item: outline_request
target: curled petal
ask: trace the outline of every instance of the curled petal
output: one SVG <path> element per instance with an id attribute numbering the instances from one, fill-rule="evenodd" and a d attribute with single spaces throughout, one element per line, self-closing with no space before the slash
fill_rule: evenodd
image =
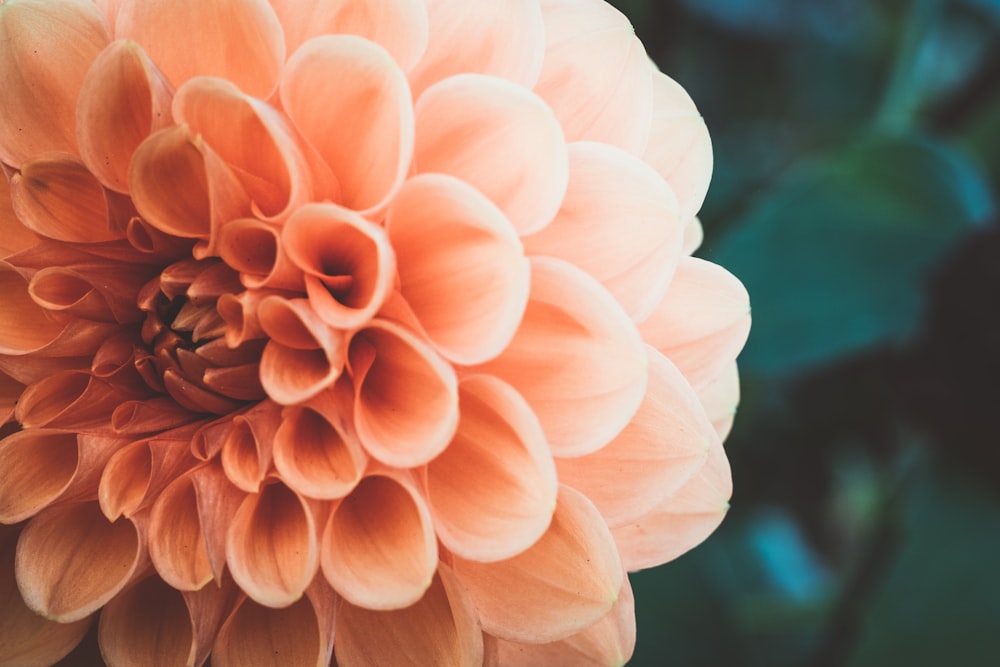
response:
<path id="1" fill-rule="evenodd" d="M 545 47 L 545 31 L 541 13 L 537 0 L 501 0 L 496 2 L 475 4 L 460 0 L 427 0 L 431 36 L 426 52 L 416 68 L 409 75 L 416 97 L 429 86 L 447 77 L 462 73 L 481 73 L 503 78 L 528 88 L 534 85 L 541 71 Z"/>
<path id="2" fill-rule="evenodd" d="M 458 177 L 477 188 L 498 206 L 521 235 L 537 231 L 549 223 L 558 210 L 568 184 L 568 158 L 562 130 L 553 113 L 540 98 L 520 86 L 497 78 L 474 74 L 464 74 L 448 78 L 427 89 L 418 99 L 416 107 L 416 140 L 414 163 L 416 173 L 438 172 Z"/>
<path id="3" fill-rule="evenodd" d="M 227 563 L 235 581 L 255 602 L 271 607 L 287 607 L 300 598 L 319 568 L 319 551 L 317 533 L 313 512 L 300 497 L 281 483 L 265 486 L 260 493 L 247 496 L 238 509 L 227 531 Z"/>
<path id="4" fill-rule="evenodd" d="M 184 426 L 196 420 L 196 415 L 178 404 L 170 398 L 161 397 L 144 400 L 132 400 L 121 403 L 113 412 L 111 416 L 111 427 L 117 434 L 139 434 L 160 432 Z"/>
<path id="5" fill-rule="evenodd" d="M 90 0 L 21 0 L 0 5 L 0 90 L 4 90 L 4 101 L 0 108 L 0 160 L 15 166 L 43 152 L 54 150 L 76 152 L 74 112 L 78 95 L 88 68 L 110 39 L 100 10 Z"/>
<path id="6" fill-rule="evenodd" d="M 64 329 L 64 323 L 54 317 L 32 299 L 28 290 L 28 282 L 9 264 L 4 262 L 0 264 L 0 292 L 4 295 L 0 302 L 0 354 L 15 355 L 26 354 L 42 349 L 57 339 Z"/>
<path id="7" fill-rule="evenodd" d="M 456 577 L 445 565 L 441 564 L 429 587 L 419 601 L 406 608 L 388 611 L 367 609 L 344 602 L 338 612 L 335 649 L 337 663 L 344 665 L 447 665 L 451 667 L 480 667 L 483 663 L 483 643 L 481 630 L 474 607 Z"/>
<path id="8" fill-rule="evenodd" d="M 53 427 L 82 429 L 100 427 L 105 421 L 108 415 L 123 399 L 122 392 L 109 383 L 94 377 L 83 371 L 67 371 L 51 375 L 28 386 L 22 395 L 15 411 L 16 418 L 24 427 Z"/>
<path id="9" fill-rule="evenodd" d="M 466 559 L 486 562 L 509 558 L 525 550 L 538 540 L 548 527 L 556 504 L 557 484 L 555 468 L 540 424 L 523 398 L 508 385 L 491 376 L 477 375 L 464 378 L 459 384 L 460 420 L 455 437 L 446 450 L 428 464 L 426 472 L 427 496 L 439 538 L 449 551 Z"/>
<path id="10" fill-rule="evenodd" d="M 128 193 L 128 169 L 133 152 L 146 137 L 170 124 L 170 104 L 172 91 L 167 81 L 139 45 L 132 41 L 119 40 L 111 43 L 96 59 L 83 82 L 76 108 L 77 137 L 81 158 L 87 167 L 105 187 L 123 193 Z"/>
<path id="11" fill-rule="evenodd" d="M 677 272 L 666 294 L 651 316 L 639 326 L 644 339 L 671 359 L 697 390 L 713 381 L 732 363 L 742 348 L 748 336 L 751 318 L 749 296 L 739 280 L 720 266 L 698 258 L 686 257 L 679 263 Z"/>
<path id="12" fill-rule="evenodd" d="M 34 301 L 48 310 L 68 313 L 84 319 L 130 324 L 140 320 L 143 314 L 136 307 L 136 301 L 138 286 L 145 283 L 151 276 L 153 269 L 136 265 L 126 265 L 121 263 L 90 266 L 49 266 L 35 273 L 29 284 L 29 291 Z"/>
<path id="13" fill-rule="evenodd" d="M 598 143 L 582 142 L 569 145 L 570 180 L 565 199 L 554 221 L 540 232 L 524 239 L 526 253 L 563 258 L 581 267 L 605 285 L 635 321 L 640 321 L 649 315 L 666 292 L 681 252 L 683 232 L 674 195 L 658 174 L 639 159 L 619 149 Z"/>
<path id="14" fill-rule="evenodd" d="M 239 271 L 242 283 L 252 289 L 266 288 L 281 289 L 301 289 L 303 285 L 301 271 L 289 259 L 282 243 L 280 228 L 257 219 L 247 218 L 227 222 L 220 230 L 218 252 L 227 265 Z M 246 297 L 253 305 L 261 299 L 250 295 Z M 241 296 L 222 295 L 222 298 L 245 298 Z"/>
<path id="15" fill-rule="evenodd" d="M 280 23 L 266 0 L 222 0 L 210 2 L 195 0 L 121 0 L 115 24 L 116 38 L 133 40 L 143 45 L 152 60 L 158 65 L 176 89 L 190 78 L 201 75 L 216 76 L 230 80 L 247 93 L 260 98 L 267 98 L 275 88 L 285 53 L 285 46 Z"/>
<path id="16" fill-rule="evenodd" d="M 595 451 L 609 442 L 626 426 L 640 405 L 645 392 L 647 373 L 646 352 L 635 326 L 610 294 L 582 270 L 556 258 L 532 257 L 531 295 L 521 325 L 510 344 L 499 357 L 477 368 L 505 380 L 523 395 L 538 416 L 554 454 L 558 456 L 578 456 Z"/>
<path id="17" fill-rule="evenodd" d="M 228 478 L 236 486 L 246 492 L 257 493 L 271 467 L 272 451 L 277 432 L 283 421 L 280 407 L 271 401 L 264 400 L 245 412 L 233 418 L 233 428 L 229 431 L 221 452 L 221 462 Z"/>
<path id="18" fill-rule="evenodd" d="M 735 361 L 726 368 L 718 378 L 702 388 L 698 393 L 698 397 L 721 440 L 725 440 L 731 430 L 740 400 L 740 385 L 737 365 Z"/>
<path id="19" fill-rule="evenodd" d="M 453 368 L 406 328 L 387 320 L 374 320 L 372 324 L 355 335 L 350 343 L 349 360 L 355 392 L 354 425 L 361 442 L 369 453 L 385 463 L 401 467 L 418 466 L 430 460 L 445 448 L 454 434 L 458 420 L 457 380 Z"/>
<path id="20" fill-rule="evenodd" d="M 392 203 L 387 216 L 388 234 L 395 249 L 400 291 L 435 347 L 448 359 L 467 365 L 486 361 L 496 356 L 510 342 L 523 314 L 528 295 L 530 268 L 516 234 L 502 213 L 484 195 L 456 178 L 428 173 L 409 180 Z"/>
<path id="21" fill-rule="evenodd" d="M 562 485 L 551 524 L 541 539 L 527 550 L 512 558 L 494 563 L 482 563 L 454 557 L 455 571 L 480 614 L 484 630 L 494 636 L 511 641 L 541 643 L 563 639 L 590 626 L 606 615 L 618 598 L 623 578 L 622 564 L 608 529 L 595 507 L 580 493 Z"/>
<path id="22" fill-rule="evenodd" d="M 101 613 L 98 634 L 102 655 L 109 667 L 156 664 L 171 665 L 193 665 L 197 652 L 192 622 L 182 594 L 155 576 L 148 578 L 129 588 L 110 601 Z"/>
<path id="23" fill-rule="evenodd" d="M 649 138 L 653 106 L 653 79 L 648 57 L 627 18 L 609 4 L 600 0 L 542 0 L 547 42 L 544 66 L 535 90 L 551 106 L 562 125 L 568 141 L 592 140 L 617 146 L 637 155 L 641 155 Z"/>

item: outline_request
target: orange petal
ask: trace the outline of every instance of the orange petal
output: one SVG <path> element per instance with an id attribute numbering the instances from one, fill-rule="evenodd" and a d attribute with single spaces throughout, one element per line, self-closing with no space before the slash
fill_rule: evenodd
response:
<path id="1" fill-rule="evenodd" d="M 251 493 L 257 493 L 271 467 L 272 451 L 277 431 L 283 420 L 280 407 L 271 401 L 266 400 L 258 403 L 246 412 L 233 418 L 233 428 L 229 431 L 221 452 L 221 462 L 226 475 L 233 484 L 244 491 Z"/>
<path id="2" fill-rule="evenodd" d="M 319 551 L 316 526 L 312 511 L 299 496 L 281 483 L 266 485 L 260 493 L 247 496 L 240 506 L 228 529 L 227 538 L 227 563 L 235 581 L 257 603 L 272 607 L 286 607 L 300 598 L 319 568 Z"/>
<path id="3" fill-rule="evenodd" d="M 400 467 L 412 467 L 426 463 L 445 448 L 454 434 L 458 420 L 457 380 L 453 369 L 426 344 L 405 328 L 388 320 L 377 320 L 354 336 L 350 343 L 349 356 L 355 393 L 354 425 L 360 440 L 368 452 L 385 463 Z"/>
<path id="4" fill-rule="evenodd" d="M 136 308 L 137 286 L 144 284 L 155 270 L 137 265 L 106 264 L 95 266 L 49 266 L 35 273 L 29 284 L 29 292 L 36 303 L 51 311 L 64 312 L 85 319 L 130 324 L 137 322 L 142 318 L 142 313 Z"/>
<path id="5" fill-rule="evenodd" d="M 110 601 L 102 611 L 98 628 L 98 635 L 102 656 L 111 667 L 133 665 L 193 665 L 197 652 L 191 619 L 182 594 L 155 576 L 148 578 L 129 588 Z"/>
<path id="6" fill-rule="evenodd" d="M 357 35 L 377 44 L 387 50 L 403 70 L 409 70 L 422 56 L 428 44 L 428 24 L 427 11 L 422 0 L 332 0 L 304 3 L 299 0 L 270 0 L 284 28 L 287 50 L 290 56 L 305 40 L 322 35 Z"/>
<path id="7" fill-rule="evenodd" d="M 704 466 L 685 486 L 640 518 L 612 530 L 625 568 L 630 571 L 656 566 L 676 558 L 699 544 L 717 528 L 727 512 L 732 491 L 732 482 L 729 464 L 720 442 L 715 440 Z"/>
<path id="8" fill-rule="evenodd" d="M 512 342 L 500 356 L 478 369 L 506 380 L 525 397 L 540 420 L 554 454 L 558 456 L 577 456 L 593 452 L 611 441 L 628 423 L 640 405 L 645 392 L 647 372 L 646 352 L 635 326 L 612 296 L 591 277 L 578 268 L 557 258 L 533 257 L 531 293 L 523 320 Z"/>
<path id="9" fill-rule="evenodd" d="M 0 5 L 0 87 L 4 92 L 4 102 L 0 107 L 0 160 L 15 166 L 41 153 L 54 150 L 76 152 L 75 122 L 74 113 L 78 94 L 88 68 L 109 41 L 108 31 L 100 11 L 90 0 L 21 0 Z"/>
<path id="10" fill-rule="evenodd" d="M 539 230 L 552 220 L 566 191 L 568 179 L 568 159 L 562 131 L 552 112 L 540 98 L 516 84 L 484 75 L 465 74 L 455 76 L 435 84 L 421 95 L 416 106 L 416 141 L 413 164 L 416 173 L 438 172 L 458 177 L 478 189 L 497 205 L 521 235 Z"/>
<path id="11" fill-rule="evenodd" d="M 19 398 L 25 387 L 24 385 L 0 370 L 0 427 L 10 420 L 13 415 L 15 407 Z"/>
<path id="12" fill-rule="evenodd" d="M 526 253 L 537 255 L 549 255 L 565 259 L 581 267 L 604 284 L 636 322 L 649 315 L 666 292 L 681 252 L 683 227 L 678 216 L 676 199 L 661 177 L 639 159 L 619 149 L 598 143 L 582 142 L 569 145 L 570 182 L 563 203 L 553 222 L 540 232 L 524 239 Z"/>
<path id="13" fill-rule="evenodd" d="M 284 482 L 292 488 L 306 496 L 319 499 L 332 499 L 344 497 L 358 484 L 365 469 L 366 458 L 356 437 L 345 432 L 345 428 L 335 420 L 328 419 L 321 411 L 307 406 L 293 406 L 285 409 L 281 424 L 274 436 L 274 459 L 275 467 Z M 313 404 L 327 400 L 328 393 L 318 395 Z"/>
<path id="14" fill-rule="evenodd" d="M 480 73 L 507 79 L 527 88 L 534 86 L 541 71 L 545 45 L 545 35 L 542 15 L 537 2 L 533 0 L 509 0 L 491 3 L 470 3 L 463 0 L 427 0 L 430 28 L 430 38 L 426 53 L 410 76 L 415 96 L 434 83 L 450 76 L 462 73 Z"/>
<path id="15" fill-rule="evenodd" d="M 494 563 L 482 563 L 454 557 L 454 569 L 480 614 L 484 631 L 507 640 L 531 643 L 543 643 L 563 639 L 590 626 L 606 615 L 617 599 L 623 580 L 622 565 L 609 530 L 595 507 L 581 493 L 561 485 L 556 509 L 549 529 L 532 547 L 512 558 Z"/>
<path id="16" fill-rule="evenodd" d="M 301 271 L 289 259 L 281 241 L 281 230 L 274 225 L 255 219 L 248 218 L 231 221 L 222 226 L 219 233 L 218 252 L 227 265 L 239 271 L 242 283 L 251 289 L 266 287 L 277 289 L 301 290 L 304 286 Z M 254 305 L 261 299 L 249 297 Z M 242 298 L 229 295 L 221 295 L 226 298 Z"/>
<path id="17" fill-rule="evenodd" d="M 649 383 L 643 403 L 630 423 L 610 444 L 591 454 L 578 458 L 556 459 L 559 481 L 584 493 L 597 507 L 610 526 L 621 525 L 644 514 L 662 499 L 676 492 L 701 468 L 717 436 L 697 396 L 684 377 L 670 361 L 654 349 L 649 348 Z"/>
<path id="18" fill-rule="evenodd" d="M 313 312 L 329 325 L 341 329 L 353 329 L 365 325 L 384 304 L 393 285 L 396 265 L 393 249 L 388 237 L 381 227 L 348 210 L 329 204 L 312 204 L 299 209 L 287 222 L 282 231 L 282 245 L 289 258 L 305 275 L 305 287 Z"/>
<path id="19" fill-rule="evenodd" d="M 82 430 L 103 429 L 114 407 L 123 401 L 128 391 L 81 371 L 65 371 L 47 377 L 29 385 L 21 396 L 15 415 L 24 428 L 47 427 Z"/>
<path id="20" fill-rule="evenodd" d="M 64 328 L 64 324 L 35 303 L 29 294 L 27 281 L 9 264 L 3 261 L 0 265 L 0 292 L 4 295 L 0 302 L 0 354 L 14 355 L 25 354 L 39 350 L 57 339 Z"/>
<path id="21" fill-rule="evenodd" d="M 428 589 L 420 600 L 407 608 L 389 611 L 371 610 L 344 602 L 338 612 L 335 649 L 337 663 L 350 666 L 401 665 L 447 665 L 451 667 L 481 667 L 483 660 L 482 634 L 475 610 L 453 573 L 442 564 Z"/>
<path id="22" fill-rule="evenodd" d="M 114 411 L 111 416 L 111 426 L 115 433 L 135 435 L 149 433 L 160 432 L 184 426 L 196 420 L 198 416 L 177 404 L 173 399 L 165 397 L 159 397 L 146 400 L 132 400 L 121 403 Z"/>
<path id="23" fill-rule="evenodd" d="M 285 46 L 280 23 L 266 0 L 221 0 L 208 3 L 195 0 L 122 0 L 116 19 L 115 34 L 117 38 L 134 40 L 142 45 L 176 89 L 190 78 L 200 75 L 216 76 L 230 80 L 247 93 L 260 98 L 267 98 L 275 88 L 285 53 Z"/>
<path id="24" fill-rule="evenodd" d="M 0 183 L 0 260 L 4 259 L 19 252 L 30 248 L 39 242 L 39 238 L 20 221 L 14 212 L 11 197 L 10 187 L 4 187 L 6 179 L 2 179 Z M 0 164 L 0 168 L 5 172 L 8 171 Z"/>
<path id="25" fill-rule="evenodd" d="M 405 76 L 387 52 L 376 44 L 352 35 L 328 35 L 310 40 L 292 55 L 282 74 L 280 94 L 283 107 L 295 126 L 318 152 L 340 182 L 341 204 L 358 211 L 371 211 L 380 208 L 406 175 L 412 153 L 414 122 L 410 92 Z"/>
<path id="26" fill-rule="evenodd" d="M 139 527 L 133 521 L 122 519 L 112 523 L 105 518 L 96 502 L 52 507 L 35 516 L 24 529 L 18 542 L 15 569 L 19 589 L 28 607 L 47 618 L 65 623 L 76 621 L 92 614 L 122 590 L 146 560 Z"/>
<path id="27" fill-rule="evenodd" d="M 568 141 L 592 140 L 617 146 L 640 156 L 646 146 L 650 132 L 653 104 L 652 69 L 644 49 L 625 16 L 603 0 L 544 0 L 542 4 L 547 42 L 544 66 L 535 90 L 551 107 L 560 121 Z"/>
<path id="28" fill-rule="evenodd" d="M 548 527 L 556 504 L 557 485 L 555 469 L 542 429 L 530 407 L 510 386 L 491 376 L 476 375 L 463 378 L 459 385 L 460 419 L 455 438 L 444 452 L 428 464 L 426 474 L 427 496 L 439 538 L 449 551 L 466 559 L 486 562 L 509 558 L 525 550 L 538 540 Z"/>
<path id="29" fill-rule="evenodd" d="M 721 440 L 725 440 L 731 430 L 740 400 L 740 385 L 737 365 L 735 361 L 726 368 L 718 378 L 702 388 L 698 393 L 698 397 L 717 432 Z"/>
<path id="30" fill-rule="evenodd" d="M 81 158 L 88 168 L 105 187 L 123 193 L 128 193 L 128 169 L 133 152 L 146 137 L 170 124 L 170 105 L 172 90 L 160 71 L 136 42 L 120 40 L 111 43 L 96 59 L 83 82 L 76 108 L 77 136 Z"/>
<path id="31" fill-rule="evenodd" d="M 688 257 L 682 259 L 668 291 L 651 316 L 639 326 L 644 339 L 671 359 L 685 375 L 697 391 L 718 377 L 736 357 L 746 341 L 750 326 L 750 302 L 745 288 L 739 280 L 720 266 L 698 258 Z"/>

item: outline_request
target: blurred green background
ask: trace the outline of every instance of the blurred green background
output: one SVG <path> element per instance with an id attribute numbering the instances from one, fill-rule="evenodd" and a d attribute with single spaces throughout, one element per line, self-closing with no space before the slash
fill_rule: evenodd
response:
<path id="1" fill-rule="evenodd" d="M 687 89 L 706 118 L 715 146 L 715 175 L 702 215 L 707 240 L 698 254 L 725 265 L 745 282 L 752 298 L 754 326 L 741 362 L 743 401 L 728 448 L 736 490 L 730 515 L 709 541 L 668 565 L 634 575 L 639 637 L 632 666 L 1000 666 L 1000 271 L 997 195 L 1000 190 L 1000 0 L 616 0 L 659 65 Z"/>

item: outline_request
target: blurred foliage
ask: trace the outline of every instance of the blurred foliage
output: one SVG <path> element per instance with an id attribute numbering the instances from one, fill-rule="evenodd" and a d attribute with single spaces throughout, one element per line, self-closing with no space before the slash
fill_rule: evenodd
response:
<path id="1" fill-rule="evenodd" d="M 735 493 L 730 516 L 706 543 L 668 565 L 633 575 L 640 635 L 632 666 L 982 666 L 1000 664 L 1000 425 L 994 415 L 1000 400 L 1000 225 L 996 211 L 1000 184 L 1000 0 L 617 0 L 659 67 L 686 87 L 709 124 L 716 158 L 712 189 L 701 214 L 707 237 L 700 254 L 724 265 L 748 284 L 755 324 L 741 362 L 744 401 L 727 447 L 733 466 Z"/>

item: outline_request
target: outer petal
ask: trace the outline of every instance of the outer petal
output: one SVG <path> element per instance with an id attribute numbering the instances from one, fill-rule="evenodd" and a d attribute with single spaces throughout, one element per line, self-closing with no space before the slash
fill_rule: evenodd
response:
<path id="1" fill-rule="evenodd" d="M 700 390 L 698 396 L 719 436 L 724 442 L 732 427 L 740 399 L 740 385 L 737 365 L 734 360 L 722 373 L 718 378 Z"/>
<path id="2" fill-rule="evenodd" d="M 122 0 L 116 19 L 115 36 L 120 39 L 130 39 L 140 43 L 176 89 L 192 77 L 200 75 L 216 76 L 230 80 L 251 96 L 266 98 L 274 90 L 285 53 L 285 45 L 280 23 L 266 0 L 221 0 L 210 2 L 195 0 Z"/>
<path id="3" fill-rule="evenodd" d="M 10 265 L 3 261 L 0 265 L 0 292 L 4 295 L 0 302 L 0 354 L 11 355 L 25 354 L 42 349 L 57 339 L 65 327 L 64 320 L 57 319 L 47 311 L 35 303 L 28 292 L 28 282 Z"/>
<path id="4" fill-rule="evenodd" d="M 76 153 L 75 113 L 76 101 L 88 68 L 109 40 L 107 27 L 98 8 L 88 0 L 20 0 L 0 5 L 0 87 L 5 98 L 0 107 L 0 160 L 15 166 L 43 152 L 55 150 Z"/>
<path id="5" fill-rule="evenodd" d="M 39 242 L 39 238 L 22 223 L 15 214 L 12 205 L 10 187 L 4 187 L 5 180 L 0 180 L 0 261 L 19 252 L 30 248 Z"/>
<path id="6" fill-rule="evenodd" d="M 649 315 L 666 292 L 681 252 L 683 232 L 674 195 L 658 174 L 632 155 L 604 144 L 586 142 L 569 145 L 570 179 L 565 198 L 554 222 L 538 233 L 524 239 L 526 252 L 535 255 L 550 255 L 565 259 L 584 269 L 604 284 L 636 322 Z"/>
<path id="7" fill-rule="evenodd" d="M 13 415 L 17 401 L 26 386 L 0 370 L 0 426 L 6 423 Z"/>
<path id="8" fill-rule="evenodd" d="M 701 245 L 704 239 L 704 229 L 698 217 L 691 217 L 686 224 L 684 232 L 683 254 L 690 255 L 694 253 Z"/>
<path id="9" fill-rule="evenodd" d="M 131 587 L 111 600 L 101 613 L 98 634 L 102 656 L 109 667 L 127 667 L 133 665 L 194 665 L 197 654 L 194 631 L 188 609 L 181 593 L 154 576 L 146 579 Z"/>
<path id="10" fill-rule="evenodd" d="M 568 162 L 562 131 L 556 118 L 541 99 L 518 85 L 492 77 L 464 73 L 442 81 L 427 89 L 419 98 L 416 107 L 416 140 L 414 164 L 416 173 L 439 172 L 456 176 L 476 187 L 500 208 L 519 232 L 524 234 L 539 230 L 552 220 L 565 193 L 568 180 Z"/>
<path id="11" fill-rule="evenodd" d="M 646 352 L 635 326 L 610 294 L 581 270 L 557 258 L 532 257 L 532 283 L 529 301 L 522 323 L 510 345 L 499 357 L 477 369 L 506 380 L 525 397 L 539 418 L 553 451 L 556 456 L 580 456 L 594 451 L 610 442 L 629 422 L 641 403 L 645 391 L 647 375 Z"/>
<path id="12" fill-rule="evenodd" d="M 531 269 L 516 234 L 504 216 L 485 196 L 461 181 L 447 176 L 427 174 L 410 179 L 394 200 L 386 218 L 389 236 L 396 253 L 400 291 L 434 345 L 447 359 L 466 365 L 484 362 L 496 356 L 507 346 L 519 324 L 527 302 Z"/>

